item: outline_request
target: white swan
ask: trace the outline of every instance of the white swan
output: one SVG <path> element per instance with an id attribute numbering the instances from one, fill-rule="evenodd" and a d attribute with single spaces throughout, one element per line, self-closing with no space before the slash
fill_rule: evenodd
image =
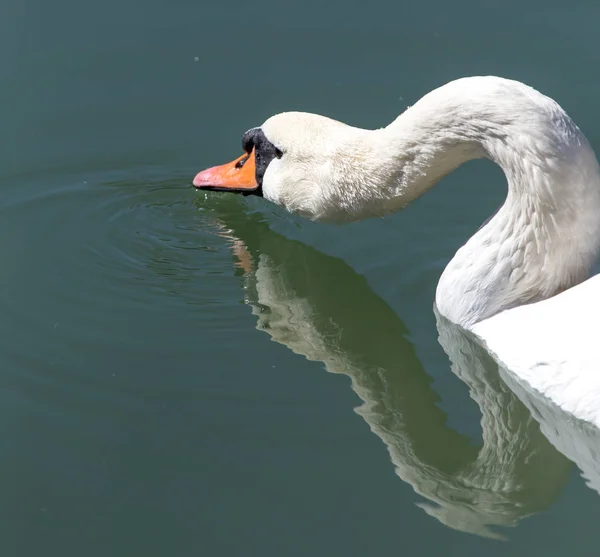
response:
<path id="1" fill-rule="evenodd" d="M 243 146 L 247 154 L 231 163 L 200 172 L 193 181 L 196 187 L 258 194 L 290 211 L 315 220 L 348 221 L 383 215 L 402 208 L 433 186 L 439 179 L 470 159 L 487 157 L 502 167 L 508 180 L 508 195 L 502 208 L 459 250 L 443 272 L 436 291 L 436 305 L 441 315 L 476 334 L 498 361 L 564 409 L 600 427 L 600 356 L 595 348 L 595 328 L 600 300 L 600 276 L 586 281 L 600 252 L 600 169 L 594 153 L 584 135 L 556 102 L 520 82 L 494 77 L 473 77 L 456 80 L 429 93 L 385 128 L 374 130 L 358 129 L 321 116 L 303 113 L 280 113 L 244 135 Z"/>

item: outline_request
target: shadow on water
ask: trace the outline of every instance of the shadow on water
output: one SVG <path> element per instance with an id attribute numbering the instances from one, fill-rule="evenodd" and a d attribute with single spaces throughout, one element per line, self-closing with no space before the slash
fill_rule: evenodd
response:
<path id="1" fill-rule="evenodd" d="M 230 198 L 211 201 L 215 228 L 232 242 L 235 263 L 245 278 L 245 297 L 257 321 L 257 328 L 269 334 L 272 339 L 310 360 L 323 362 L 328 372 L 345 374 L 351 378 L 352 388 L 364 402 L 356 411 L 386 446 L 398 476 L 428 501 L 417 504 L 427 513 L 453 529 L 502 540 L 503 535 L 489 526 L 515 526 L 519 520 L 548 508 L 557 498 L 568 477 L 571 464 L 546 438 L 530 412 L 500 378 L 497 364 L 459 328 L 438 317 L 439 340 L 451 360 L 453 372 L 466 384 L 481 413 L 482 446 L 474 446 L 469 438 L 446 426 L 446 415 L 437 404 L 439 399 L 409 340 L 406 326 L 388 305 L 371 290 L 365 278 L 357 274 L 343 261 L 274 232 L 259 214 L 245 214 L 241 203 Z"/>

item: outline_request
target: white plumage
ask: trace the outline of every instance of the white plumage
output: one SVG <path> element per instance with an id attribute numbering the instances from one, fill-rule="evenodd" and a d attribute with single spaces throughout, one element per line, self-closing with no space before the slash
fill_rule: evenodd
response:
<path id="1" fill-rule="evenodd" d="M 268 119 L 261 127 L 267 138 L 285 154 L 268 165 L 263 182 L 264 197 L 289 210 L 315 220 L 351 221 L 398 211 L 460 165 L 473 158 L 488 157 L 503 169 L 508 181 L 508 195 L 502 207 L 456 254 L 443 273 L 436 292 L 436 305 L 441 315 L 476 334 L 500 363 L 565 410 L 600 427 L 600 355 L 595 347 L 597 316 L 600 309 L 600 277 L 587 280 L 600 250 L 600 171 L 596 157 L 584 135 L 556 102 L 522 83 L 495 77 L 474 77 L 457 80 L 432 91 L 385 128 L 370 131 L 356 128 L 317 115 L 285 112 Z"/>

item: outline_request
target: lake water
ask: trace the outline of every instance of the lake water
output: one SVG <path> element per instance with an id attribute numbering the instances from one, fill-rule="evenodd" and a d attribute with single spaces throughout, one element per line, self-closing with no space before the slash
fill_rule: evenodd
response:
<path id="1" fill-rule="evenodd" d="M 196 171 L 238 155 L 242 132 L 281 110 L 306 110 L 365 127 L 382 127 L 431 89 L 461 75 L 494 74 L 522 80 L 559 100 L 600 151 L 600 51 L 597 38 L 600 4 L 591 1 L 397 2 L 389 0 L 280 3 L 269 0 L 213 2 L 107 0 L 103 2 L 8 0 L 0 9 L 0 96 L 3 108 L 0 157 L 0 355 L 0 441 L 2 445 L 0 547 L 6 556 L 257 555 L 588 556 L 598 553 L 600 495 L 586 484 L 579 469 L 548 441 L 533 418 L 481 353 L 473 367 L 452 367 L 439 339 L 432 305 L 437 278 L 456 250 L 503 200 L 506 185 L 501 171 L 483 160 L 466 165 L 399 215 L 346 226 L 319 225 L 291 217 L 262 200 L 195 191 L 189 184 Z"/>

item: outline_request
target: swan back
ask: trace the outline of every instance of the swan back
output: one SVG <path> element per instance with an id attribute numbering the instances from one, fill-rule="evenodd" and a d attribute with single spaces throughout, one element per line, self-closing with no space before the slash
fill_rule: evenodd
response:
<path id="1" fill-rule="evenodd" d="M 596 275 L 581 284 L 547 300 L 505 311 L 475 325 L 472 330 L 501 364 L 563 409 L 582 419 L 600 427 L 600 377 L 598 360 L 597 333 L 600 320 L 600 275 Z"/>

